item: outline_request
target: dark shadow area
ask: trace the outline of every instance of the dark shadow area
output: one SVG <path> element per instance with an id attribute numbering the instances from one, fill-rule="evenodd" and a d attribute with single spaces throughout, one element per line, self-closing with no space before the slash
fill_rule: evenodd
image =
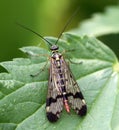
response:
<path id="1" fill-rule="evenodd" d="M 119 58 L 119 34 L 111 34 L 109 35 L 105 35 L 97 38 L 100 40 L 112 49 L 118 58 Z"/>

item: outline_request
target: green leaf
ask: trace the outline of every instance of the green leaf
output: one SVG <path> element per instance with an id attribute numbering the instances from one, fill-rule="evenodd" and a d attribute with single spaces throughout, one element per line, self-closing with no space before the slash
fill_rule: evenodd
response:
<path id="1" fill-rule="evenodd" d="M 90 19 L 88 19 L 84 21 L 80 24 L 78 28 L 77 28 L 72 31 L 81 35 L 82 34 L 84 35 L 85 34 L 87 35 L 100 36 L 107 34 L 112 34 L 119 33 L 119 21 L 118 23 L 119 19 L 119 6 L 109 6 L 111 7 L 107 7 L 104 13 L 98 13 L 94 14 L 92 18 Z"/>
<path id="2" fill-rule="evenodd" d="M 44 67 L 47 61 L 49 62 L 49 58 L 51 54 L 49 50 L 38 47 L 32 47 L 34 46 L 20 48 L 23 52 L 28 54 L 29 58 L 17 58 L 12 61 L 8 61 L 0 63 L 8 72 L 0 74 L 0 130 L 55 130 L 53 129 L 62 130 L 66 129 L 71 130 L 118 130 L 119 126 L 118 122 L 119 120 L 119 84 L 119 64 L 117 58 L 111 49 L 110 49 L 98 40 L 92 37 L 86 37 L 88 36 L 81 37 L 67 33 L 63 37 L 64 40 L 60 40 L 58 43 L 60 50 L 58 51 L 63 52 L 65 51 L 63 54 L 70 66 L 71 70 L 75 77 L 85 98 L 88 107 L 88 111 L 86 116 L 80 117 L 72 110 L 70 114 L 67 114 L 65 110 L 62 111 L 61 118 L 55 123 L 50 123 L 47 119 L 45 113 L 45 100 L 46 100 L 48 84 L 47 85 L 48 77 L 48 73 L 49 63 Z M 49 37 L 51 38 L 47 38 L 51 43 L 55 43 L 56 39 Z M 30 76 L 38 73 L 40 71 L 39 75 L 35 77 Z"/>

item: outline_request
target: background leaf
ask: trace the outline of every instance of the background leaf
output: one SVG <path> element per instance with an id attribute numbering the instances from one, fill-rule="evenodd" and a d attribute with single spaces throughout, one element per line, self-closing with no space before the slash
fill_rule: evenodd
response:
<path id="1" fill-rule="evenodd" d="M 71 17 L 71 16 L 76 9 L 76 8 L 80 7 L 79 12 L 68 27 L 68 30 L 77 26 L 77 24 L 83 20 L 88 18 L 93 14 L 96 12 L 102 12 L 106 6 L 112 5 L 116 5 L 119 3 L 118 0 L 102 0 L 98 1 L 90 0 L 91 1 L 85 0 L 73 0 L 75 1 L 69 0 L 51 0 L 53 1 L 45 0 L 30 0 L 30 3 L 29 0 L 21 0 L 17 1 L 15 0 L 9 1 L 1 0 L 0 3 L 0 55 L 0 61 L 6 61 L 14 59 L 12 58 L 22 57 L 22 53 L 17 49 L 23 46 L 38 45 L 39 43 L 39 38 L 30 32 L 26 31 L 21 28 L 20 28 L 14 23 L 18 22 L 38 32 L 44 36 L 54 36 L 58 37 L 59 33 L 60 33 L 69 17 Z M 0 71 L 2 71 L 3 73 L 3 71 L 0 67 Z"/>
<path id="2" fill-rule="evenodd" d="M 96 36 L 100 36 L 108 34 L 117 33 L 119 33 L 119 21 L 118 23 L 119 19 L 119 6 L 109 6 L 111 7 L 107 7 L 104 13 L 96 13 L 92 15 L 94 16 L 90 19 L 88 19 L 82 22 L 78 28 L 74 29 L 74 32 L 80 34 L 81 36 L 81 34 L 85 35 L 84 34 Z"/>
<path id="3" fill-rule="evenodd" d="M 68 33 L 64 33 L 64 40 L 60 40 L 58 43 L 61 53 L 66 49 L 66 53 L 63 53 L 64 57 L 69 61 L 68 59 L 70 59 L 69 65 L 79 85 L 87 103 L 88 109 L 88 113 L 84 118 L 77 116 L 75 112 L 71 110 L 71 114 L 67 114 L 64 109 L 60 119 L 55 123 L 50 123 L 47 119 L 45 115 L 45 103 L 47 92 L 47 88 L 48 74 L 49 62 L 45 69 L 38 76 L 33 78 L 29 75 L 35 74 L 41 70 L 44 66 L 49 57 L 47 57 L 51 52 L 47 49 L 30 46 L 21 48 L 23 52 L 28 54 L 29 58 L 17 58 L 12 61 L 2 62 L 1 64 L 8 72 L 0 74 L 0 130 L 42 130 L 44 129 L 49 130 L 53 129 L 62 130 L 66 129 L 71 130 L 85 130 L 89 129 L 94 130 L 117 130 L 119 127 L 118 123 L 119 119 L 119 103 L 119 87 L 118 83 L 119 69 L 119 64 L 117 59 L 115 55 L 112 50 L 111 50 L 100 41 L 92 37 L 86 37 L 88 36 L 81 37 Z M 51 38 L 47 38 L 52 44 L 57 39 Z M 35 56 L 31 56 L 32 53 Z M 46 55 L 44 57 L 43 53 Z"/>

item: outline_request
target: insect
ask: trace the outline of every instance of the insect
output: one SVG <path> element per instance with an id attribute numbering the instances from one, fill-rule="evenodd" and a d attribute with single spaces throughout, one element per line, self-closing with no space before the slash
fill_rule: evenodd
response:
<path id="1" fill-rule="evenodd" d="M 54 122 L 58 120 L 62 111 L 63 107 L 63 105 L 68 113 L 70 112 L 70 106 L 75 110 L 77 114 L 81 116 L 85 115 L 87 111 L 87 107 L 83 96 L 75 79 L 69 67 L 61 53 L 58 52 L 58 48 L 59 49 L 57 45 L 52 45 L 50 49 L 52 52 L 50 67 L 50 74 L 48 84 L 48 94 L 46 102 L 46 111 L 47 117 L 49 121 Z"/>
<path id="2" fill-rule="evenodd" d="M 58 41 L 62 34 L 61 32 L 55 44 L 52 44 L 46 39 L 41 35 L 34 31 L 18 23 L 16 23 L 20 26 L 34 33 L 39 36 L 48 43 L 49 43 L 52 54 L 50 58 L 50 72 L 48 84 L 48 92 L 46 102 L 46 113 L 47 117 L 50 122 L 56 122 L 60 117 L 60 115 L 63 109 L 64 106 L 66 110 L 69 114 L 71 108 L 75 110 L 78 115 L 82 116 L 86 115 L 87 111 L 87 107 L 83 96 L 81 91 L 70 69 L 68 64 L 65 60 L 62 54 L 58 52 L 59 47 L 57 45 Z M 77 11 L 76 11 L 68 21 L 63 29 L 62 33 L 65 29 L 70 22 Z"/>

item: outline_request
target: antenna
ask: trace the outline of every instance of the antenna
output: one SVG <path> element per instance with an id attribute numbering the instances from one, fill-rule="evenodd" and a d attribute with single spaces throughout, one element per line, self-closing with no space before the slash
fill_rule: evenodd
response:
<path id="1" fill-rule="evenodd" d="M 57 44 L 62 35 L 62 34 L 66 29 L 69 24 L 70 24 L 74 17 L 77 13 L 79 10 L 79 6 L 72 15 L 67 21 L 64 27 L 60 33 L 57 40 L 55 44 Z"/>
<path id="2" fill-rule="evenodd" d="M 30 31 L 35 34 L 48 43 L 49 43 L 50 47 L 51 46 L 53 45 L 46 39 L 41 35 L 33 30 L 17 22 L 16 23 L 16 24 L 25 29 L 29 31 Z"/>

